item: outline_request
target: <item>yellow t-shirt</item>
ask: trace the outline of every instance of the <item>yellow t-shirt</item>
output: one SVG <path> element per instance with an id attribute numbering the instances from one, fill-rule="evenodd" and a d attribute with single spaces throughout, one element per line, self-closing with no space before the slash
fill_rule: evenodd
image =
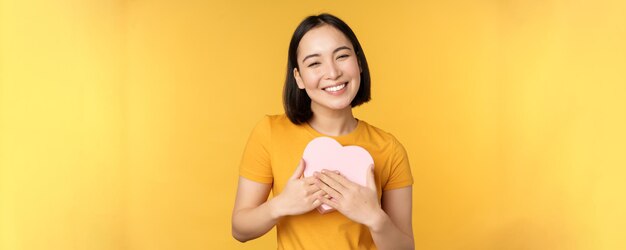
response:
<path id="1" fill-rule="evenodd" d="M 295 125 L 284 115 L 267 116 L 255 127 L 251 134 L 245 149 L 240 167 L 240 175 L 247 179 L 261 183 L 273 183 L 272 191 L 275 196 L 280 194 L 299 163 L 306 146 L 312 139 L 323 135 L 315 130 L 307 124 Z M 337 211 L 325 214 L 321 214 L 315 209 L 311 212 L 296 216 L 290 216 L 282 218 L 277 225 L 278 249 L 376 249 L 367 226 L 352 221 Z M 351 133 L 340 136 L 330 136 L 344 146 L 351 145 L 357 145 L 366 149 L 373 156 L 375 167 L 375 177 L 379 201 L 382 195 L 382 191 L 406 187 L 414 184 L 407 155 L 403 146 L 390 134 L 363 121 L 359 120 L 356 128 Z"/>

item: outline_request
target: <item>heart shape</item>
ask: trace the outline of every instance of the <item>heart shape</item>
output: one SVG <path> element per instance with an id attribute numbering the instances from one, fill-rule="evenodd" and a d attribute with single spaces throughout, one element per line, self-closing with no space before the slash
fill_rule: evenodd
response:
<path id="1" fill-rule="evenodd" d="M 336 170 L 349 180 L 363 186 L 366 186 L 367 176 L 367 171 L 370 171 L 370 167 L 374 162 L 372 157 L 367 150 L 359 146 L 343 146 L 334 139 L 327 137 L 317 137 L 308 143 L 303 153 L 303 157 L 305 164 L 304 177 L 313 176 L 314 172 L 320 172 L 324 169 L 331 170 Z M 320 213 L 327 213 L 335 209 L 325 204 L 323 204 L 317 208 Z"/>

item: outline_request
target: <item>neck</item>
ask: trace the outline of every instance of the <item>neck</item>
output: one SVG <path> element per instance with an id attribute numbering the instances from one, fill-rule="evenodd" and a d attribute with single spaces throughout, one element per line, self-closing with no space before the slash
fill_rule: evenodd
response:
<path id="1" fill-rule="evenodd" d="M 319 107 L 315 107 L 312 105 L 312 109 L 314 114 L 310 121 L 308 122 L 312 128 L 321 133 L 325 135 L 334 136 L 339 136 L 347 134 L 353 131 L 357 126 L 358 122 L 354 117 L 350 106 L 342 110 L 332 110 Z"/>

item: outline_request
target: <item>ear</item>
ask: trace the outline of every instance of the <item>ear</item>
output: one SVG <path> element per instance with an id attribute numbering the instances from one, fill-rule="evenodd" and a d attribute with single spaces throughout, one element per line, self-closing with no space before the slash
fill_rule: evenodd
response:
<path id="1" fill-rule="evenodd" d="M 305 87 L 299 72 L 297 68 L 294 68 L 293 74 L 299 89 L 305 89 Z"/>

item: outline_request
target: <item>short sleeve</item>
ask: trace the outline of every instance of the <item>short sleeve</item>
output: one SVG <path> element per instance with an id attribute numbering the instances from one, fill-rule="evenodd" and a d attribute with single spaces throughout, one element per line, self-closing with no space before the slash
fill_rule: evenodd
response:
<path id="1" fill-rule="evenodd" d="M 243 154 L 239 170 L 240 176 L 250 180 L 262 183 L 273 183 L 273 177 L 271 165 L 270 151 L 271 135 L 271 126 L 269 117 L 265 116 L 256 126 L 253 130 L 250 135 Z"/>
<path id="2" fill-rule="evenodd" d="M 394 144 L 392 153 L 391 158 L 391 164 L 390 175 L 388 180 L 386 184 L 383 188 L 383 190 L 388 190 L 400 188 L 412 185 L 413 183 L 413 179 L 409 162 L 407 153 L 405 149 L 401 143 L 394 138 L 393 140 Z"/>

